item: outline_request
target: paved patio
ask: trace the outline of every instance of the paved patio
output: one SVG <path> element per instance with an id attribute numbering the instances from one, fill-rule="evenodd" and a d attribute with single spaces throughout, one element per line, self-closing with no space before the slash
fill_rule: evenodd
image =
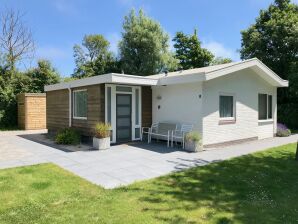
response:
<path id="1" fill-rule="evenodd" d="M 171 172 L 181 170 L 195 166 L 201 166 L 213 162 L 231 158 L 277 146 L 298 141 L 298 135 L 294 135 L 284 138 L 277 138 L 267 139 L 221 148 L 208 149 L 208 151 L 197 153 L 189 153 L 175 149 L 167 148 L 162 144 L 133 143 L 128 145 L 124 144 L 115 146 L 112 146 L 110 150 L 102 151 L 88 151 L 66 152 L 23 138 L 17 135 L 35 133 L 37 132 L 0 132 L 0 169 L 51 162 L 95 184 L 103 186 L 105 188 L 113 188 L 122 185 L 127 185 L 133 182 L 152 178 L 167 174 Z"/>

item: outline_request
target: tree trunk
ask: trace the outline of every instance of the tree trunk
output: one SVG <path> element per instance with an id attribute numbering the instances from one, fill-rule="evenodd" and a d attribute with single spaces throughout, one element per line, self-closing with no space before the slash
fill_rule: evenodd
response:
<path id="1" fill-rule="evenodd" d="M 298 143 L 297 141 L 296 154 L 296 159 L 298 162 Z"/>

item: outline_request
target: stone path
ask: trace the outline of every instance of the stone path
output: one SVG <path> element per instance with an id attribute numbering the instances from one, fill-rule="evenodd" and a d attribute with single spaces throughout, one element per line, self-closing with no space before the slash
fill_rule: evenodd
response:
<path id="1" fill-rule="evenodd" d="M 152 178 L 167 174 L 171 172 L 180 170 L 192 167 L 205 165 L 211 162 L 227 159 L 263 150 L 267 148 L 278 146 L 298 141 L 298 135 L 294 135 L 284 138 L 274 138 L 255 141 L 239 145 L 235 145 L 227 147 L 214 149 L 198 153 L 189 153 L 165 147 L 162 143 L 158 144 L 137 143 L 112 146 L 111 149 L 104 151 L 88 151 L 66 152 L 22 138 L 17 135 L 24 134 L 30 134 L 31 132 L 4 133 L 0 131 L 0 169 L 28 165 L 51 162 L 93 183 L 101 186 L 105 188 L 113 188 L 122 185 L 127 185 L 133 182 Z"/>

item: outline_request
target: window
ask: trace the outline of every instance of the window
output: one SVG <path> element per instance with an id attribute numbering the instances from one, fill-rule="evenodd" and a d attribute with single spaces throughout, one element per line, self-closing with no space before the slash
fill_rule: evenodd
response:
<path id="1" fill-rule="evenodd" d="M 132 92 L 132 88 L 131 87 L 121 86 L 116 86 L 116 91 L 123 92 Z"/>
<path id="2" fill-rule="evenodd" d="M 111 87 L 107 87 L 107 122 L 111 124 L 112 121 L 111 116 L 112 118 L 111 105 L 112 104 L 111 97 Z"/>
<path id="3" fill-rule="evenodd" d="M 135 92 L 135 124 L 138 125 L 139 125 L 139 89 L 136 89 Z"/>
<path id="4" fill-rule="evenodd" d="M 272 119 L 272 95 L 263 94 L 259 94 L 258 97 L 258 111 L 259 115 L 258 116 L 259 120 L 263 120 Z"/>
<path id="5" fill-rule="evenodd" d="M 268 118 L 271 119 L 272 119 L 272 95 L 268 95 Z"/>
<path id="6" fill-rule="evenodd" d="M 73 104 L 74 102 L 73 109 L 73 117 L 75 118 L 82 119 L 86 119 L 87 117 L 87 91 L 85 90 L 78 90 L 73 92 Z"/>
<path id="7" fill-rule="evenodd" d="M 234 120 L 234 97 L 229 95 L 220 95 L 219 104 L 220 104 L 219 107 L 220 118 L 224 118 L 222 119 L 229 118 L 233 118 Z"/>

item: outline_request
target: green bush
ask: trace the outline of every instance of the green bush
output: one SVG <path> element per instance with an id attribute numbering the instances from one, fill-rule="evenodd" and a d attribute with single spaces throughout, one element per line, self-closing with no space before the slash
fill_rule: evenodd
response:
<path id="1" fill-rule="evenodd" d="M 290 103 L 286 104 L 282 104 L 278 105 L 278 122 L 285 124 L 288 128 L 293 129 L 298 129 L 298 118 L 297 120 L 298 114 L 298 103 Z"/>
<path id="2" fill-rule="evenodd" d="M 81 136 L 79 132 L 78 131 L 71 128 L 66 128 L 59 131 L 58 132 L 55 137 L 55 142 L 58 144 L 72 145 L 76 145 L 80 143 L 81 141 Z"/>

